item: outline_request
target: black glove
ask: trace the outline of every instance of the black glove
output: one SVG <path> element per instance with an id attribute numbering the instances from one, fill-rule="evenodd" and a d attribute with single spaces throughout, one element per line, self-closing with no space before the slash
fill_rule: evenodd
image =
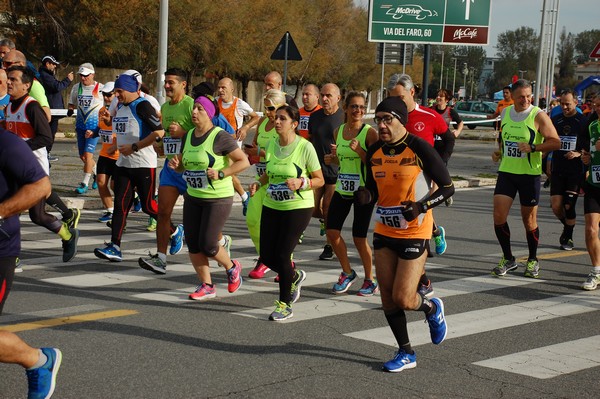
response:
<path id="1" fill-rule="evenodd" d="M 72 109 L 68 109 L 66 115 L 68 116 L 66 117 L 70 117 L 73 116 L 74 112 L 74 110 Z"/>
<path id="2" fill-rule="evenodd" d="M 372 198 L 370 191 L 363 186 L 360 186 L 354 193 L 354 204 L 360 206 L 368 204 L 371 202 Z"/>
<path id="3" fill-rule="evenodd" d="M 407 221 L 411 221 L 417 218 L 421 213 L 425 212 L 425 208 L 424 204 L 420 202 L 409 201 L 405 201 L 400 204 L 406 206 L 402 212 L 403 216 Z"/>

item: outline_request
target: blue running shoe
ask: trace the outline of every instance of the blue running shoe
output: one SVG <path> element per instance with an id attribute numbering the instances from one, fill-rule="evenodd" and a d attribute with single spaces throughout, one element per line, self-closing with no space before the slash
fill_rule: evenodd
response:
<path id="1" fill-rule="evenodd" d="M 110 243 L 105 244 L 105 248 L 96 248 L 94 251 L 95 256 L 101 259 L 106 259 L 112 262 L 122 262 L 122 255 L 121 251 L 119 247 L 110 242 Z"/>
<path id="2" fill-rule="evenodd" d="M 85 184 L 81 182 L 79 186 L 75 188 L 75 192 L 78 194 L 83 194 L 87 193 L 88 189 L 88 185 Z"/>
<path id="3" fill-rule="evenodd" d="M 335 294 L 341 294 L 346 292 L 357 278 L 357 275 L 355 271 L 352 271 L 352 274 L 346 274 L 345 272 L 341 272 L 337 283 L 333 285 L 332 292 Z"/>
<path id="4" fill-rule="evenodd" d="M 93 178 L 92 189 L 98 189 L 97 179 L 97 175 L 95 174 L 94 173 Z"/>
<path id="5" fill-rule="evenodd" d="M 430 333 L 431 339 L 433 344 L 439 344 L 443 342 L 446 337 L 447 333 L 447 325 L 445 319 L 444 312 L 444 308 L 442 300 L 438 298 L 432 298 L 431 302 L 435 303 L 437 308 L 436 312 L 432 315 L 426 317 L 430 329 Z"/>
<path id="6" fill-rule="evenodd" d="M 278 322 L 286 320 L 293 317 L 292 307 L 283 302 L 276 300 L 275 303 L 276 307 L 274 311 L 269 315 L 269 320 Z"/>
<path id="7" fill-rule="evenodd" d="M 247 197 L 245 201 L 242 201 L 243 211 L 243 216 L 246 216 L 248 207 L 248 203 L 249 203 L 250 196 L 249 192 L 246 192 Z"/>
<path id="8" fill-rule="evenodd" d="M 397 353 L 394 358 L 383 364 L 383 371 L 394 372 L 399 372 L 405 369 L 415 368 L 417 364 L 416 361 L 416 353 L 410 354 L 406 353 L 403 349 L 399 349 Z"/>
<path id="9" fill-rule="evenodd" d="M 102 216 L 101 215 L 98 219 L 99 222 L 104 222 L 102 223 L 108 222 L 112 220 L 112 212 L 106 211 L 105 211 Z"/>
<path id="10" fill-rule="evenodd" d="M 47 356 L 47 362 L 42 366 L 38 368 L 26 370 L 26 374 L 28 379 L 28 399 L 45 399 L 51 397 L 55 389 L 56 383 L 56 379 L 62 360 L 62 354 L 60 350 L 56 348 L 41 348 L 41 351 Z"/>
<path id="11" fill-rule="evenodd" d="M 134 197 L 133 207 L 132 211 L 133 213 L 137 213 L 141 212 L 142 208 L 140 199 L 138 195 L 136 194 Z"/>
<path id="12" fill-rule="evenodd" d="M 359 296 L 372 296 L 380 291 L 379 290 L 378 284 L 376 279 L 371 280 L 367 279 L 365 279 L 363 284 L 361 288 L 357 294 Z"/>
<path id="13" fill-rule="evenodd" d="M 445 230 L 442 226 L 438 226 L 438 229 L 440 233 L 438 236 L 434 236 L 435 245 L 436 249 L 436 254 L 440 255 L 444 254 L 447 248 L 447 244 L 445 238 Z"/>
<path id="14" fill-rule="evenodd" d="M 170 247 L 169 251 L 170 255 L 175 255 L 179 253 L 182 249 L 183 248 L 184 228 L 182 224 L 179 224 L 176 230 L 171 237 L 170 242 Z"/>

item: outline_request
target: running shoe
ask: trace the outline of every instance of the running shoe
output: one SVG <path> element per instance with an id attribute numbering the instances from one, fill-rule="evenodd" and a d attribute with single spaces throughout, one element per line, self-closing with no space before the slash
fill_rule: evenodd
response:
<path id="1" fill-rule="evenodd" d="M 266 273 L 270 270 L 267 266 L 262 263 L 260 259 L 258 259 L 256 264 L 252 271 L 250 271 L 249 276 L 249 278 L 256 279 L 258 279 L 263 278 Z"/>
<path id="2" fill-rule="evenodd" d="M 23 269 L 20 258 L 18 257 L 17 256 L 15 263 L 15 273 L 19 273 L 23 272 Z"/>
<path id="3" fill-rule="evenodd" d="M 70 228 L 69 230 L 71 234 L 71 238 L 68 240 L 62 240 L 63 256 L 63 262 L 68 262 L 76 256 L 77 252 L 77 245 L 80 234 L 79 230 L 74 228 Z"/>
<path id="4" fill-rule="evenodd" d="M 403 349 L 399 349 L 395 356 L 390 360 L 383 365 L 383 370 L 390 372 L 399 372 L 405 369 L 415 368 L 417 364 L 416 361 L 416 353 L 410 354 L 406 353 Z"/>
<path id="5" fill-rule="evenodd" d="M 435 247 L 436 254 L 441 255 L 445 253 L 447 248 L 447 244 L 445 238 L 445 230 L 442 226 L 438 226 L 439 235 L 433 237 L 435 242 Z"/>
<path id="6" fill-rule="evenodd" d="M 587 277 L 587 278 L 582 285 L 582 289 L 586 290 L 591 291 L 596 289 L 600 283 L 600 273 L 598 273 L 590 272 L 590 273 Z"/>
<path id="7" fill-rule="evenodd" d="M 528 260 L 526 264 L 526 268 L 524 272 L 524 276 L 526 277 L 535 278 L 539 278 L 539 262 L 536 260 Z"/>
<path id="8" fill-rule="evenodd" d="M 105 244 L 105 248 L 96 248 L 94 251 L 95 256 L 101 259 L 105 259 L 114 262 L 122 262 L 122 254 L 120 250 L 111 242 Z"/>
<path id="9" fill-rule="evenodd" d="M 502 258 L 496 267 L 492 269 L 491 274 L 498 277 L 505 276 L 508 271 L 511 271 L 517 269 L 518 265 L 514 257 L 510 260 L 508 260 L 503 257 Z"/>
<path id="10" fill-rule="evenodd" d="M 77 228 L 81 215 L 81 211 L 77 208 L 70 208 L 71 214 L 70 218 L 63 218 L 62 222 L 66 223 L 68 228 Z"/>
<path id="11" fill-rule="evenodd" d="M 560 247 L 561 250 L 569 251 L 573 250 L 574 246 L 573 240 L 566 237 L 563 232 L 560 237 L 559 239 Z"/>
<path id="12" fill-rule="evenodd" d="M 304 237 L 304 231 L 300 236 L 298 240 L 298 244 L 302 244 Z"/>
<path id="13" fill-rule="evenodd" d="M 237 260 L 233 260 L 233 267 L 228 270 L 227 269 L 228 287 L 228 292 L 232 293 L 238 290 L 242 283 L 241 268 L 242 270 L 241 264 Z"/>
<path id="14" fill-rule="evenodd" d="M 320 233 L 319 231 L 320 236 L 325 236 L 326 232 L 326 228 L 324 219 L 319 219 L 320 223 Z"/>
<path id="15" fill-rule="evenodd" d="M 231 258 L 231 250 L 232 240 L 231 236 L 227 235 L 223 235 L 224 242 L 223 247 L 226 251 L 229 257 Z M 218 266 L 220 267 L 224 267 L 226 266 L 218 262 Z"/>
<path id="16" fill-rule="evenodd" d="M 55 162 L 59 160 L 60 159 L 56 156 L 52 155 L 49 153 L 48 154 L 48 161 L 51 162 Z"/>
<path id="17" fill-rule="evenodd" d="M 112 212 L 106 211 L 105 211 L 102 216 L 101 215 L 98 219 L 99 222 L 108 222 L 112 220 Z"/>
<path id="18" fill-rule="evenodd" d="M 434 293 L 433 287 L 430 280 L 429 280 L 427 285 L 420 283 L 417 289 L 417 292 L 422 296 L 430 298 Z"/>
<path id="19" fill-rule="evenodd" d="M 182 250 L 183 246 L 184 232 L 184 228 L 182 224 L 178 224 L 176 231 L 173 234 L 170 239 L 170 245 L 169 254 L 172 255 L 176 255 Z"/>
<path id="20" fill-rule="evenodd" d="M 445 320 L 444 309 L 443 303 L 441 299 L 437 298 L 432 298 L 431 302 L 435 303 L 437 309 L 435 313 L 431 315 L 426 316 L 427 321 L 429 325 L 431 339 L 433 344 L 439 344 L 443 342 L 446 337 L 447 333 L 447 325 Z"/>
<path id="21" fill-rule="evenodd" d="M 142 208 L 140 199 L 138 195 L 135 195 L 134 197 L 132 213 L 138 213 L 140 212 Z"/>
<path id="22" fill-rule="evenodd" d="M 203 282 L 202 284 L 198 285 L 193 293 L 189 294 L 189 299 L 194 300 L 200 301 L 210 299 L 216 297 L 216 291 L 215 286 L 211 287 Z"/>
<path id="23" fill-rule="evenodd" d="M 341 294 L 346 292 L 354 282 L 356 280 L 357 276 L 356 272 L 353 270 L 351 274 L 346 274 L 345 272 L 341 272 L 337 283 L 333 285 L 332 292 L 335 294 Z"/>
<path id="24" fill-rule="evenodd" d="M 292 307 L 283 302 L 276 300 L 275 303 L 276 307 L 274 311 L 269 315 L 269 320 L 274 321 L 283 321 L 292 317 L 293 317 Z"/>
<path id="25" fill-rule="evenodd" d="M 243 216 L 246 216 L 248 207 L 248 203 L 249 203 L 250 196 L 249 192 L 246 192 L 247 197 L 245 201 L 244 199 L 242 202 L 243 210 Z"/>
<path id="26" fill-rule="evenodd" d="M 453 197 L 450 197 L 445 200 L 445 204 L 447 207 L 452 206 L 453 202 Z"/>
<path id="27" fill-rule="evenodd" d="M 138 263 L 141 268 L 151 271 L 157 274 L 166 274 L 166 270 L 167 264 L 156 254 L 154 255 L 148 254 L 151 255 L 147 258 L 140 257 L 138 260 Z"/>
<path id="28" fill-rule="evenodd" d="M 56 387 L 56 379 L 62 360 L 62 354 L 60 350 L 56 348 L 41 348 L 41 350 L 47 358 L 46 363 L 41 367 L 33 369 L 27 369 L 26 373 L 28 381 L 28 399 L 46 399 L 51 397 Z"/>
<path id="29" fill-rule="evenodd" d="M 75 188 L 75 192 L 78 194 L 83 194 L 87 193 L 88 189 L 88 185 L 87 185 L 82 182 L 83 183 L 80 183 L 78 187 Z"/>
<path id="30" fill-rule="evenodd" d="M 93 181 L 92 186 L 91 188 L 95 190 L 96 189 L 98 188 L 97 179 L 97 175 L 95 174 L 93 174 Z"/>
<path id="31" fill-rule="evenodd" d="M 157 225 L 157 220 L 150 216 L 147 224 L 146 230 L 152 232 L 156 231 Z"/>
<path id="32" fill-rule="evenodd" d="M 327 244 L 324 247 L 323 252 L 319 255 L 319 259 L 322 260 L 329 260 L 333 259 L 334 255 L 333 250 L 331 245 Z"/>
<path id="33" fill-rule="evenodd" d="M 379 292 L 379 289 L 378 284 L 376 279 L 371 280 L 367 279 L 365 279 L 361 288 L 356 295 L 361 296 L 371 296 Z"/>
<path id="34" fill-rule="evenodd" d="M 291 292 L 291 302 L 292 304 L 297 302 L 300 297 L 301 286 L 303 282 L 306 278 L 306 274 L 307 273 L 302 270 L 297 269 L 295 275 L 295 277 L 292 283 Z"/>

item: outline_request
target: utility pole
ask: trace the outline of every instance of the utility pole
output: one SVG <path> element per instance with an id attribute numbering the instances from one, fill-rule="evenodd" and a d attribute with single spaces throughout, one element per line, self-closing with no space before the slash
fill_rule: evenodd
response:
<path id="1" fill-rule="evenodd" d="M 455 94 L 455 86 L 456 76 L 457 62 L 457 58 L 453 58 L 454 62 L 454 74 L 453 81 L 452 92 L 452 96 L 456 95 Z"/>

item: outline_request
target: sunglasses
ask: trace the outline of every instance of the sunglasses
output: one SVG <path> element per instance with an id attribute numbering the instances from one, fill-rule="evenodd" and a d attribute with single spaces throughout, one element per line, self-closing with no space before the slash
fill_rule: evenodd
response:
<path id="1" fill-rule="evenodd" d="M 114 92 L 102 92 L 102 95 L 105 97 L 110 97 L 114 95 Z"/>
<path id="2" fill-rule="evenodd" d="M 90 74 L 85 74 L 87 75 L 81 74 L 79 75 L 83 78 L 87 78 L 86 77 L 90 76 Z"/>
<path id="3" fill-rule="evenodd" d="M 362 111 L 366 110 L 366 106 L 357 104 L 351 104 L 350 107 L 350 109 L 355 110 L 362 110 Z"/>
<path id="4" fill-rule="evenodd" d="M 7 68 L 15 64 L 17 64 L 17 62 L 15 62 L 3 61 L 2 63 L 5 69 L 6 68 Z"/>
<path id="5" fill-rule="evenodd" d="M 265 106 L 265 110 L 270 111 L 271 111 L 271 112 L 276 110 L 278 108 L 275 106 Z"/>

